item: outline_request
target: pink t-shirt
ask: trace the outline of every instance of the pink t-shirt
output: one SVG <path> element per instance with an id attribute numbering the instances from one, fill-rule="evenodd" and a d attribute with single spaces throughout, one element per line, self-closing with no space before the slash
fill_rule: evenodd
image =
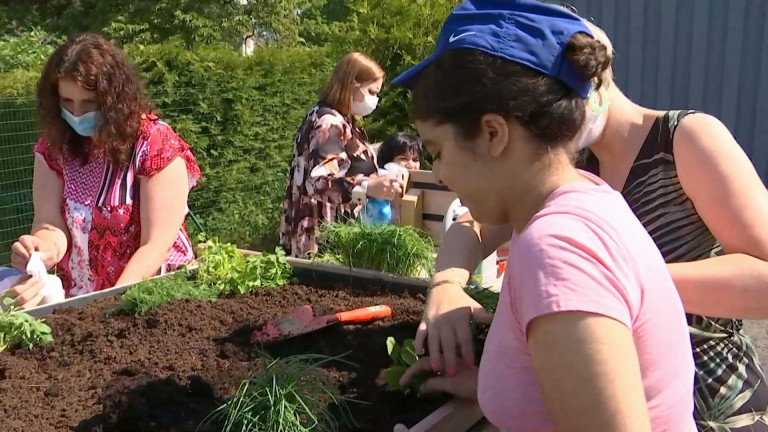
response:
<path id="1" fill-rule="evenodd" d="M 621 196 L 598 178 L 587 173 L 581 173 L 592 181 L 567 184 L 554 192 L 524 230 L 514 234 L 511 240 L 506 272 L 495 316 L 486 342 L 480 367 L 478 396 L 481 408 L 490 422 L 505 431 L 534 432 L 556 431 L 540 391 L 527 344 L 526 330 L 530 322 L 537 317 L 555 312 L 578 311 L 600 314 L 617 320 L 631 330 L 638 355 L 653 432 L 694 432 L 693 405 L 694 362 L 683 307 L 660 252 Z"/>

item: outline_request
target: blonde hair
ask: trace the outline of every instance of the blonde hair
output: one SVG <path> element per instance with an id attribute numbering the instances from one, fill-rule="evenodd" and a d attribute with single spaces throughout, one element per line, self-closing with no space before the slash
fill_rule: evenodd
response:
<path id="1" fill-rule="evenodd" d="M 595 39 L 603 44 L 607 48 L 608 54 L 612 64 L 614 57 L 614 49 L 611 41 L 608 37 L 604 30 L 587 20 L 582 18 L 582 20 L 592 33 Z M 601 77 L 603 85 L 607 87 L 613 84 L 613 71 L 612 65 L 603 72 Z"/>
<path id="2" fill-rule="evenodd" d="M 363 53 L 357 52 L 351 52 L 342 57 L 334 69 L 330 80 L 321 96 L 321 101 L 340 112 L 343 115 L 349 115 L 351 110 L 352 95 L 352 91 L 356 85 L 375 81 L 384 77 L 385 73 L 378 63 Z"/>

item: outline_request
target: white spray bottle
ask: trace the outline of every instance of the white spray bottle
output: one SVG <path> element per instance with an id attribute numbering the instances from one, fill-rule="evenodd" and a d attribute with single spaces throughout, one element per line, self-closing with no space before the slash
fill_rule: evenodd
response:
<path id="1" fill-rule="evenodd" d="M 497 252 L 493 251 L 489 256 L 485 258 L 479 267 L 472 274 L 471 279 L 479 279 L 480 286 L 492 286 L 496 281 L 498 269 L 497 260 Z M 449 205 L 444 218 L 444 233 L 447 232 L 451 225 L 462 215 L 469 211 L 468 207 L 463 206 L 459 198 L 457 198 Z"/>

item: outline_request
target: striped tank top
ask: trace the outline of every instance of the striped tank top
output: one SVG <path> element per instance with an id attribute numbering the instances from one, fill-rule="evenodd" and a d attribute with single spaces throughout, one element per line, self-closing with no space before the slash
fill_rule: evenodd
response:
<path id="1" fill-rule="evenodd" d="M 700 431 L 727 432 L 768 432 L 768 387 L 750 339 L 742 331 L 742 321 L 737 319 L 713 318 L 687 314 L 696 368 L 695 387 L 695 420 Z M 654 123 L 631 168 L 621 194 L 652 237 L 667 263 L 696 261 L 724 254 L 723 249 L 695 210 L 692 202 L 685 193 L 678 179 L 673 151 L 674 132 L 679 122 L 694 111 L 670 111 L 659 117 Z M 596 156 L 587 150 L 581 160 L 584 169 L 599 176 L 599 165 Z"/>

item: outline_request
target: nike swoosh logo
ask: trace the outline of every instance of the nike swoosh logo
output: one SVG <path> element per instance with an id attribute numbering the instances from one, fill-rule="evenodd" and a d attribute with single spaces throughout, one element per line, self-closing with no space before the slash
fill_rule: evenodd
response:
<path id="1" fill-rule="evenodd" d="M 467 32 L 458 35 L 452 34 L 449 38 L 449 43 L 453 43 L 456 40 L 468 35 L 476 34 L 476 32 Z"/>

